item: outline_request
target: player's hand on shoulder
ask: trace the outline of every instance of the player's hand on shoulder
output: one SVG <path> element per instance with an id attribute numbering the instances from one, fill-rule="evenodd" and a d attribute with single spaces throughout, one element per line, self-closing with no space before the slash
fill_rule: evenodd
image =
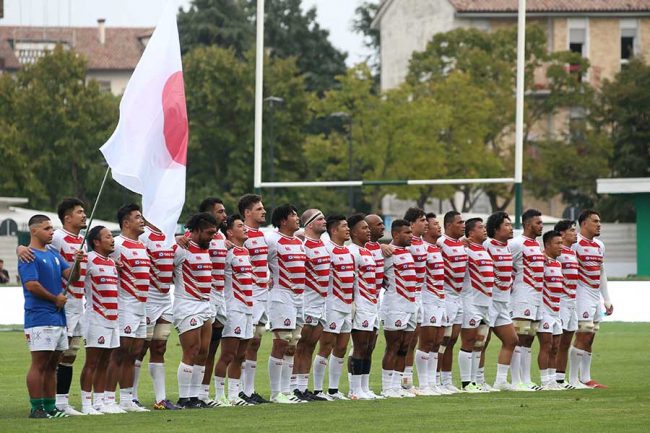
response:
<path id="1" fill-rule="evenodd" d="M 35 260 L 35 256 L 34 254 L 29 247 L 28 247 L 20 245 L 16 248 L 16 254 L 20 261 L 21 261 L 25 263 L 30 263 L 34 261 Z"/>
<path id="2" fill-rule="evenodd" d="M 395 248 L 393 245 L 389 244 L 380 244 L 381 252 L 382 250 L 382 255 L 386 258 L 388 258 L 392 256 L 394 252 Z"/>
<path id="3" fill-rule="evenodd" d="M 116 269 L 119 271 L 120 270 L 123 268 L 123 263 L 121 259 L 122 258 L 118 258 L 114 260 Z"/>
<path id="4" fill-rule="evenodd" d="M 178 235 L 180 236 L 176 236 L 176 242 L 180 247 L 184 249 L 188 249 L 189 247 L 190 242 L 189 238 L 185 237 L 186 236 Z"/>
<path id="5" fill-rule="evenodd" d="M 225 240 L 225 245 L 227 250 L 230 250 L 234 248 L 235 246 L 235 244 L 228 240 Z"/>

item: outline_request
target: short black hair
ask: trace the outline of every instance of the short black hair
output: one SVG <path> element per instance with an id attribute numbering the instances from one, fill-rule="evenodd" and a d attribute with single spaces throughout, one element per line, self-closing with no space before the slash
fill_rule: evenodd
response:
<path id="1" fill-rule="evenodd" d="M 455 211 L 451 211 L 447 212 L 444 216 L 443 224 L 445 227 L 450 224 L 454 222 L 455 217 L 461 215 L 459 212 Z"/>
<path id="2" fill-rule="evenodd" d="M 366 215 L 361 213 L 355 213 L 347 218 L 348 227 L 352 230 L 354 226 L 360 222 L 365 220 Z"/>
<path id="3" fill-rule="evenodd" d="M 543 243 L 545 246 L 555 237 L 561 237 L 561 233 L 555 230 L 550 230 L 543 234 Z"/>
<path id="4" fill-rule="evenodd" d="M 420 218 L 425 216 L 425 212 L 421 209 L 416 207 L 411 207 L 409 208 L 408 208 L 404 215 L 403 219 L 409 222 L 409 223 L 413 223 L 419 219 Z"/>
<path id="5" fill-rule="evenodd" d="M 298 212 L 296 207 L 291 204 L 286 203 L 275 208 L 272 213 L 271 218 L 271 222 L 274 227 L 279 228 L 283 220 L 285 220 L 293 213 L 297 214 Z"/>
<path id="6" fill-rule="evenodd" d="M 336 228 L 337 228 L 341 221 L 346 221 L 346 217 L 343 215 L 338 214 L 334 215 L 331 215 L 327 216 L 326 221 L 326 229 L 328 234 L 331 235 L 331 232 Z"/>
<path id="7" fill-rule="evenodd" d="M 100 239 L 100 236 L 101 230 L 105 228 L 104 226 L 100 225 L 96 226 L 95 226 L 88 232 L 87 239 L 87 245 L 89 250 L 92 251 L 94 250 L 94 241 Z"/>
<path id="8" fill-rule="evenodd" d="M 63 224 L 65 216 L 71 212 L 75 207 L 80 206 L 85 208 L 85 203 L 79 199 L 70 197 L 68 198 L 64 198 L 58 206 L 57 210 L 58 218 Z"/>
<path id="9" fill-rule="evenodd" d="M 241 215 L 239 214 L 234 214 L 227 217 L 226 221 L 222 224 L 221 229 L 222 233 L 226 236 L 227 236 L 227 232 L 228 230 L 233 228 L 235 222 L 239 220 L 240 221 L 244 221 Z"/>
<path id="10" fill-rule="evenodd" d="M 188 230 L 192 231 L 199 230 L 203 230 L 212 227 L 218 227 L 217 222 L 213 215 L 207 212 L 203 212 L 192 215 L 188 220 L 185 225 Z"/>
<path id="11" fill-rule="evenodd" d="M 427 220 L 430 219 L 436 219 L 437 217 L 437 215 L 436 214 L 432 212 L 427 212 L 429 213 L 426 213 L 425 217 Z"/>
<path id="12" fill-rule="evenodd" d="M 564 232 L 574 226 L 575 226 L 575 222 L 571 220 L 566 219 L 562 220 L 561 220 L 555 224 L 554 229 L 556 231 L 561 233 Z"/>
<path id="13" fill-rule="evenodd" d="M 244 194 L 239 200 L 238 205 L 238 209 L 239 213 L 243 216 L 245 215 L 245 210 L 251 210 L 254 205 L 262 201 L 262 196 L 255 194 Z"/>
<path id="14" fill-rule="evenodd" d="M 499 229 L 506 219 L 510 219 L 508 213 L 503 211 L 497 211 L 489 216 L 486 222 L 486 229 L 488 237 L 493 238 L 497 230 Z"/>
<path id="15" fill-rule="evenodd" d="M 521 216 L 521 221 L 522 225 L 525 225 L 529 223 L 533 218 L 537 217 L 541 217 L 541 212 L 535 209 L 527 209 Z"/>
<path id="16" fill-rule="evenodd" d="M 397 231 L 399 229 L 403 227 L 409 227 L 410 229 L 410 222 L 405 220 L 406 219 L 397 219 L 392 222 L 391 227 L 391 232 Z"/>
<path id="17" fill-rule="evenodd" d="M 591 215 L 596 215 L 600 218 L 600 215 L 597 211 L 589 209 L 585 210 L 584 210 L 579 214 L 578 219 L 578 224 L 581 226 L 583 222 L 587 220 Z"/>
<path id="18" fill-rule="evenodd" d="M 28 226 L 30 227 L 33 225 L 40 224 L 45 221 L 49 221 L 51 220 L 48 216 L 41 214 L 36 214 L 31 217 L 28 222 Z"/>
<path id="19" fill-rule="evenodd" d="M 465 236 L 468 237 L 470 232 L 475 228 L 478 224 L 483 222 L 482 218 L 474 217 L 476 218 L 471 218 L 465 221 Z"/>
<path id="20" fill-rule="evenodd" d="M 222 204 L 223 206 L 223 202 L 220 198 L 214 197 L 209 197 L 205 199 L 199 204 L 198 211 L 201 212 L 207 212 L 211 211 L 213 207 L 217 204 Z"/>
<path id="21" fill-rule="evenodd" d="M 124 205 L 118 209 L 117 214 L 117 218 L 120 228 L 122 228 L 124 220 L 133 212 L 137 211 L 141 211 L 140 206 L 134 203 Z"/>

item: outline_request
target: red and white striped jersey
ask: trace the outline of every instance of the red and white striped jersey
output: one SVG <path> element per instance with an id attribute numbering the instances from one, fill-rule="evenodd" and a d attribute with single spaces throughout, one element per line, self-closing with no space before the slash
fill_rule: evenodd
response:
<path id="1" fill-rule="evenodd" d="M 561 263 L 564 280 L 563 289 L 561 298 L 575 303 L 576 293 L 576 288 L 579 276 L 579 263 L 575 251 L 568 247 L 563 246 L 561 255 L 556 259 Z"/>
<path id="2" fill-rule="evenodd" d="M 354 302 L 357 310 L 370 311 L 374 312 L 377 310 L 378 294 L 376 287 L 375 268 L 375 262 L 371 252 L 364 247 L 360 247 L 353 243 L 348 246 L 348 249 L 352 255 L 355 267 L 354 290 Z"/>
<path id="3" fill-rule="evenodd" d="M 173 259 L 174 253 L 171 247 L 165 244 L 166 237 L 163 233 L 152 229 L 145 226 L 145 232 L 140 236 L 140 240 L 145 246 L 151 263 L 150 272 L 149 290 L 147 303 L 168 303 L 170 300 L 170 287 L 172 282 L 173 268 Z"/>
<path id="4" fill-rule="evenodd" d="M 470 243 L 466 249 L 468 257 L 468 263 L 463 285 L 462 296 L 472 304 L 480 306 L 489 306 L 491 302 L 495 276 L 494 275 L 494 268 L 493 259 L 485 248 L 480 244 L 474 243 Z"/>
<path id="5" fill-rule="evenodd" d="M 266 240 L 268 247 L 268 263 L 271 276 L 270 301 L 285 302 L 293 301 L 295 305 L 302 305 L 305 281 L 305 264 L 306 258 L 301 240 L 294 236 L 289 237 L 277 231 L 273 231 L 267 235 Z"/>
<path id="6" fill-rule="evenodd" d="M 224 294 L 225 278 L 225 262 L 228 251 L 225 242 L 226 240 L 224 235 L 218 231 L 214 236 L 210 243 L 209 252 L 212 265 L 212 290 L 210 294 L 211 298 L 220 297 L 218 298 L 223 298 Z"/>
<path id="7" fill-rule="evenodd" d="M 346 313 L 352 311 L 352 304 L 354 300 L 355 265 L 354 258 L 347 246 L 339 246 L 330 240 L 326 242 L 326 247 L 330 255 L 330 275 L 327 304 L 327 308 Z"/>
<path id="8" fill-rule="evenodd" d="M 383 287 L 384 277 L 384 257 L 381 249 L 381 245 L 377 242 L 371 242 L 373 241 L 365 243 L 365 248 L 369 250 L 372 254 L 376 266 L 375 270 L 376 288 L 378 295 Z"/>
<path id="9" fill-rule="evenodd" d="M 212 289 L 213 281 L 212 273 L 213 267 L 209 251 L 208 249 L 202 249 L 195 243 L 191 241 L 187 249 L 174 245 L 174 271 L 173 275 L 174 287 L 174 298 L 200 302 L 208 301 Z"/>
<path id="10" fill-rule="evenodd" d="M 247 226 L 245 228 L 248 238 L 243 245 L 248 249 L 253 270 L 254 278 L 253 292 L 254 296 L 258 296 L 266 294 L 268 290 L 269 277 L 268 256 L 268 248 L 264 234 L 261 230 Z"/>
<path id="11" fill-rule="evenodd" d="M 512 277 L 513 271 L 513 258 L 509 248 L 507 242 L 501 242 L 495 239 L 487 239 L 483 245 L 492 258 L 494 265 L 495 282 L 492 297 L 493 301 L 506 302 L 510 301 L 510 293 L 513 281 Z"/>
<path id="12" fill-rule="evenodd" d="M 436 245 L 425 242 L 427 249 L 426 285 L 422 297 L 425 304 L 439 303 L 445 300 L 444 281 L 444 262 L 441 249 Z"/>
<path id="13" fill-rule="evenodd" d="M 79 235 L 75 235 L 63 229 L 58 229 L 54 231 L 51 248 L 58 252 L 65 261 L 72 267 L 75 260 L 75 253 L 80 249 L 87 253 L 86 245 L 83 242 L 83 236 Z M 74 311 L 79 313 L 83 312 L 84 280 L 86 274 L 87 256 L 85 255 L 80 264 L 80 276 L 78 281 L 70 283 L 68 287 L 66 309 L 68 311 Z M 62 285 L 65 289 L 68 280 L 62 279 Z"/>
<path id="14" fill-rule="evenodd" d="M 411 240 L 411 244 L 408 248 L 412 255 L 413 256 L 416 273 L 417 282 L 415 295 L 416 299 L 416 302 L 422 302 L 422 292 L 425 288 L 426 280 L 427 248 L 427 247 L 423 240 L 419 237 L 413 236 Z"/>
<path id="15" fill-rule="evenodd" d="M 88 255 L 87 278 L 85 279 L 86 307 L 85 317 L 87 323 L 110 328 L 118 328 L 118 275 L 115 263 L 111 258 L 102 256 L 92 250 Z"/>
<path id="16" fill-rule="evenodd" d="M 414 261 L 412 256 L 408 249 L 395 246 L 392 256 L 385 258 L 385 270 L 384 283 L 386 291 L 384 295 L 382 309 L 386 312 L 405 312 L 414 313 L 417 309 L 417 305 L 415 302 L 415 295 L 417 280 Z"/>
<path id="17" fill-rule="evenodd" d="M 604 245 L 600 240 L 596 239 L 590 240 L 578 233 L 577 242 L 571 246 L 576 253 L 578 264 L 578 279 L 576 289 L 576 294 L 578 298 L 585 298 L 595 300 L 600 300 L 600 294 L 601 276 L 604 257 Z"/>
<path id="18" fill-rule="evenodd" d="M 563 289 L 564 278 L 562 272 L 562 266 L 560 262 L 549 257 L 545 257 L 544 272 L 543 297 L 543 303 L 545 308 L 551 315 L 555 317 L 559 316 L 560 306 L 560 299 Z"/>
<path id="19" fill-rule="evenodd" d="M 236 246 L 228 251 L 225 263 L 225 298 L 227 311 L 236 311 L 248 314 L 252 314 L 252 305 L 253 307 L 252 294 L 253 276 L 249 253 L 246 248 Z"/>
<path id="20" fill-rule="evenodd" d="M 146 315 L 146 304 L 148 295 L 150 268 L 150 260 L 145 247 L 143 243 L 138 240 L 132 240 L 120 235 L 115 238 L 115 249 L 111 256 L 116 262 L 121 262 L 121 266 L 118 270 L 119 280 L 119 309 L 123 311 L 128 311 L 140 315 Z"/>
<path id="21" fill-rule="evenodd" d="M 444 266 L 444 288 L 447 296 L 454 297 L 459 297 L 462 290 L 464 277 L 466 271 L 468 258 L 465 249 L 464 245 L 460 240 L 454 239 L 444 234 L 438 240 L 438 246 L 441 247 Z"/>
<path id="22" fill-rule="evenodd" d="M 310 310 L 318 310 L 323 307 L 328 293 L 330 273 L 330 255 L 321 239 L 312 239 L 306 236 L 303 245 L 306 257 L 305 266 L 305 286 L 304 301 L 305 311 Z"/>
<path id="23" fill-rule="evenodd" d="M 532 305 L 540 305 L 541 301 L 542 293 L 545 257 L 540 245 L 537 240 L 521 235 L 510 240 L 509 247 L 513 257 L 513 269 L 514 279 L 512 291 L 512 298 L 514 302 L 519 302 L 528 303 Z"/>

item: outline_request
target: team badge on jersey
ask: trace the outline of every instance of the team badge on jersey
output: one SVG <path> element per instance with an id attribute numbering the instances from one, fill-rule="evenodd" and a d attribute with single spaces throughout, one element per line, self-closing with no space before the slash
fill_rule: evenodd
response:
<path id="1" fill-rule="evenodd" d="M 124 333 L 127 334 L 131 334 L 132 331 L 130 326 L 127 325 L 124 329 Z"/>
<path id="2" fill-rule="evenodd" d="M 588 311 L 587 313 L 586 310 L 583 314 L 583 318 L 588 319 L 589 317 Z"/>
<path id="3" fill-rule="evenodd" d="M 191 318 L 190 323 L 191 326 L 195 326 L 197 325 L 197 321 L 196 318 L 192 317 L 194 318 Z"/>
<path id="4" fill-rule="evenodd" d="M 475 319 L 471 319 L 469 322 L 470 327 L 471 326 L 475 326 L 476 325 L 476 321 Z"/>
<path id="5" fill-rule="evenodd" d="M 530 316 L 531 314 L 530 310 L 528 309 L 527 308 L 524 312 L 525 317 L 526 316 Z"/>
<path id="6" fill-rule="evenodd" d="M 241 329 L 240 327 L 236 327 L 234 330 L 234 333 L 238 335 L 241 334 Z"/>
<path id="7" fill-rule="evenodd" d="M 370 325 L 369 324 L 367 320 L 364 320 L 362 324 L 363 327 L 366 328 Z"/>
<path id="8" fill-rule="evenodd" d="M 543 328 L 545 329 L 549 329 L 549 324 L 547 321 L 545 324 L 544 322 Z"/>
<path id="9" fill-rule="evenodd" d="M 331 330 L 335 330 L 336 328 L 336 324 L 335 322 L 331 322 L 329 326 L 329 327 Z"/>
<path id="10" fill-rule="evenodd" d="M 305 323 L 310 324 L 313 322 L 313 319 L 311 315 L 307 315 L 305 319 Z"/>
<path id="11" fill-rule="evenodd" d="M 291 325 L 291 320 L 288 318 L 284 320 L 284 326 L 288 326 L 287 327 Z"/>
<path id="12" fill-rule="evenodd" d="M 98 344 L 103 344 L 101 345 L 105 344 L 105 340 L 104 336 L 100 336 L 97 341 Z"/>
<path id="13" fill-rule="evenodd" d="M 402 324 L 401 320 L 397 320 L 395 323 L 395 327 L 401 327 L 402 325 Z"/>
<path id="14" fill-rule="evenodd" d="M 436 322 L 436 318 L 435 316 L 431 316 L 430 321 L 430 323 L 435 324 Z"/>

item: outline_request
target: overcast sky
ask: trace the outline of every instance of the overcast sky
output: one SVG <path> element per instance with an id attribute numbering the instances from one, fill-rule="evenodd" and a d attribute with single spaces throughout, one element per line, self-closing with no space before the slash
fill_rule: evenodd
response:
<path id="1" fill-rule="evenodd" d="M 0 20 L 0 24 L 10 25 L 85 26 L 95 25 L 97 18 L 106 18 L 106 26 L 154 26 L 157 20 L 165 0 L 4 0 L 4 18 Z M 363 0 L 303 0 L 304 8 L 316 6 L 319 24 L 330 31 L 330 39 L 334 46 L 348 53 L 347 63 L 351 65 L 364 59 L 368 53 L 363 46 L 361 37 L 350 30 L 355 8 Z M 179 6 L 186 8 L 190 4 L 190 0 L 171 0 Z"/>

